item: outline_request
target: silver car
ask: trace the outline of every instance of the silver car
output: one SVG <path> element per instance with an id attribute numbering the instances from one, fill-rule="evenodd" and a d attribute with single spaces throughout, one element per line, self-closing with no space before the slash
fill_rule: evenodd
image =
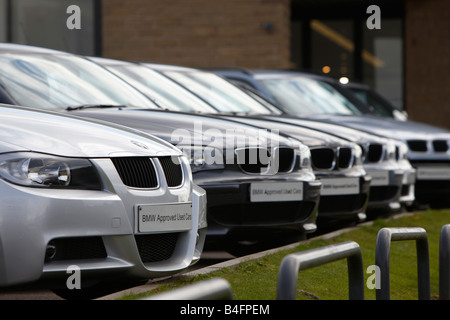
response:
<path id="1" fill-rule="evenodd" d="M 0 217 L 0 287 L 28 284 L 41 284 L 62 292 L 89 292 L 90 288 L 115 282 L 141 280 L 178 273 L 198 261 L 202 252 L 206 231 L 206 192 L 193 183 L 189 164 L 179 149 L 151 135 L 116 125 L 107 125 L 95 120 L 82 120 L 78 118 L 0 104 L 0 192 L 1 196 Z M 68 287 L 68 280 L 73 270 L 78 270 L 80 287 Z"/>
<path id="2" fill-rule="evenodd" d="M 194 182 L 207 191 L 208 227 L 206 241 L 216 241 L 227 250 L 240 255 L 261 246 L 273 246 L 274 242 L 301 238 L 316 230 L 316 219 L 320 196 L 321 182 L 316 180 L 309 161 L 310 151 L 307 146 L 279 134 L 241 123 L 210 116 L 163 110 L 144 95 L 102 67 L 85 58 L 64 52 L 29 46 L 8 44 L 0 44 L 0 102 L 17 105 L 25 105 L 39 109 L 49 109 L 63 113 L 115 123 L 149 133 L 177 146 L 185 152 L 190 162 Z"/>
<path id="3" fill-rule="evenodd" d="M 324 77 L 288 71 L 253 71 L 234 69 L 223 69 L 215 72 L 225 77 L 240 87 L 257 93 L 277 106 L 284 113 L 281 117 L 290 122 L 294 122 L 300 125 L 311 126 L 315 128 L 319 127 L 326 131 L 331 132 L 339 136 L 364 145 L 373 140 L 373 143 L 378 144 L 381 139 L 388 141 L 384 147 L 374 146 L 373 150 L 377 155 L 376 148 L 382 151 L 385 155 L 396 154 L 398 170 L 403 171 L 403 175 L 399 202 L 408 207 L 411 206 L 421 194 L 417 189 L 416 170 L 410 157 L 410 151 L 404 138 L 399 133 L 397 124 L 401 121 L 390 123 L 387 118 L 374 124 L 370 123 L 370 116 L 351 116 L 352 112 L 362 114 L 358 108 L 360 104 L 357 98 L 349 99 L 343 94 L 332 88 L 331 85 L 321 84 L 313 79 Z M 395 193 L 396 186 L 386 184 L 377 191 L 377 195 L 386 197 Z M 373 163 L 373 157 L 366 153 L 365 164 Z M 372 193 L 372 198 L 379 197 Z M 422 128 L 417 128 L 417 132 L 420 132 Z M 379 130 L 373 130 L 376 126 Z"/>
<path id="4" fill-rule="evenodd" d="M 407 145 L 407 158 L 416 172 L 415 195 L 416 204 L 434 207 L 448 207 L 450 203 L 448 196 L 450 192 L 450 130 L 410 120 L 402 121 L 375 115 L 369 115 L 360 111 L 355 96 L 352 101 L 344 90 L 334 85 L 337 81 L 328 77 L 313 75 L 306 73 L 283 71 L 253 71 L 252 76 L 272 97 L 278 101 L 277 106 L 292 117 L 299 117 L 337 124 L 365 132 L 371 135 L 376 135 L 396 139 Z M 310 110 L 303 109 L 309 107 Z"/>

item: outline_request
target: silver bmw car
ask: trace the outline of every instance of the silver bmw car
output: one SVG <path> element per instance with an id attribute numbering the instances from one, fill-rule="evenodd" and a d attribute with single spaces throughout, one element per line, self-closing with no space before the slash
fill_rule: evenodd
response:
<path id="1" fill-rule="evenodd" d="M 197 261 L 202 253 L 206 230 L 206 192 L 193 183 L 189 163 L 180 150 L 157 138 L 139 131 L 94 120 L 82 120 L 78 118 L 0 104 L 0 230 L 0 287 L 37 283 L 43 283 L 47 287 L 69 291 L 67 283 L 70 270 L 78 270 L 81 292 L 102 283 L 141 280 L 178 273 Z"/>
<path id="2" fill-rule="evenodd" d="M 309 161 L 310 153 L 309 148 L 280 134 L 230 120 L 203 115 L 163 110 L 144 95 L 102 67 L 85 58 L 64 52 L 36 47 L 13 44 L 0 44 L 0 102 L 56 111 L 67 114 L 119 124 L 151 134 L 179 147 L 190 161 L 194 182 L 207 191 L 208 228 L 206 240 L 216 239 L 224 249 L 239 255 L 260 247 L 274 246 L 274 239 L 282 241 L 301 238 L 316 230 L 316 219 L 320 196 L 321 182 L 316 180 Z"/>

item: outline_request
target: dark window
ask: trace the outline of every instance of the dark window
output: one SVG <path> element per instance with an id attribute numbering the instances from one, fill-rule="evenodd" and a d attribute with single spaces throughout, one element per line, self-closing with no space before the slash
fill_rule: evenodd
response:
<path id="1" fill-rule="evenodd" d="M 377 0 L 381 13 L 381 29 L 369 29 L 366 23 L 371 14 L 366 12 L 368 6 L 373 4 L 369 1 L 351 0 L 345 1 L 309 0 L 292 0 L 291 11 L 291 59 L 294 68 L 325 74 L 337 79 L 345 77 L 352 81 L 365 83 L 377 91 L 399 108 L 403 108 L 403 27 L 404 5 L 403 0 L 391 1 Z"/>
<path id="2" fill-rule="evenodd" d="M 101 55 L 101 7 L 100 0 L 0 0 L 0 40 L 2 41 L 43 47 L 60 50 L 83 55 Z M 75 16 L 73 11 L 67 12 L 68 6 L 75 5 L 80 8 L 78 18 L 80 29 L 72 29 L 67 26 L 67 21 L 74 21 L 70 18 Z"/>

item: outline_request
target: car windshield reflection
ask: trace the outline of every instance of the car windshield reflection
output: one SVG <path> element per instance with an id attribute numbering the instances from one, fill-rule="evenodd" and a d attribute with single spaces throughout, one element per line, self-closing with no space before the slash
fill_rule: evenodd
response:
<path id="1" fill-rule="evenodd" d="M 218 76 L 212 73 L 199 71 L 183 72 L 169 70 L 162 72 L 199 96 L 215 108 L 221 112 L 238 114 L 241 113 L 267 114 L 271 113 L 267 108 L 260 104 L 255 100 L 244 92 L 232 84 Z"/>
<path id="2" fill-rule="evenodd" d="M 136 64 L 127 64 L 125 65 L 106 65 L 105 67 L 129 83 L 151 99 L 162 108 L 174 111 L 197 112 L 201 112 L 218 113 L 215 109 L 196 96 L 166 77 L 144 66 Z"/>
<path id="3" fill-rule="evenodd" d="M 305 78 L 296 77 L 294 78 L 260 80 L 274 97 L 280 105 L 284 107 L 288 113 L 307 114 L 335 114 L 360 115 L 362 114 L 357 107 L 336 90 L 329 85 L 323 82 Z"/>
<path id="4" fill-rule="evenodd" d="M 90 105 L 129 106 L 136 108 L 150 108 L 154 109 L 158 107 L 138 91 L 133 88 L 103 68 L 81 57 L 64 55 L 10 54 L 0 54 L 0 62 L 2 66 L 2 71 L 0 75 L 0 83 L 18 104 L 43 109 L 64 109 L 70 106 Z"/>

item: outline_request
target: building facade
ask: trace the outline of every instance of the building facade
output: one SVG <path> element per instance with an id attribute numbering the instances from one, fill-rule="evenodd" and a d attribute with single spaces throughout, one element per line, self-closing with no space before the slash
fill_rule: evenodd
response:
<path id="1" fill-rule="evenodd" d="M 410 119 L 450 128 L 450 92 L 448 83 L 450 79 L 450 0 L 338 0 L 173 0 L 0 0 L 0 41 L 33 44 L 83 54 L 137 61 L 174 64 L 195 67 L 242 67 L 252 69 L 280 69 L 293 68 L 328 74 L 337 78 L 344 76 L 371 86 L 409 113 Z M 81 19 L 80 28 L 69 27 L 76 17 Z M 78 5 L 79 13 L 67 9 L 72 5 Z"/>

